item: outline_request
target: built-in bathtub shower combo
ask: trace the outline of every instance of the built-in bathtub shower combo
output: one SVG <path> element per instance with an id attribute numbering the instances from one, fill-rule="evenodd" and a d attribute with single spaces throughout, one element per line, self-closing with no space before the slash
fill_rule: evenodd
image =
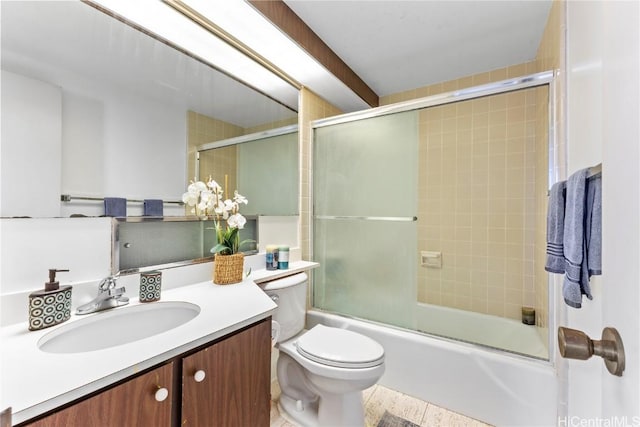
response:
<path id="1" fill-rule="evenodd" d="M 549 275 L 545 270 L 547 195 L 557 173 L 554 131 L 554 73 L 546 72 L 313 122 L 313 259 L 321 265 L 313 274 L 312 309 L 308 314 L 308 327 L 318 323 L 356 330 L 371 336 L 384 346 L 387 370 L 380 383 L 494 424 L 512 424 L 517 419 L 536 424 L 555 423 L 555 377 L 549 352 L 554 326 L 554 295 L 549 293 Z"/>

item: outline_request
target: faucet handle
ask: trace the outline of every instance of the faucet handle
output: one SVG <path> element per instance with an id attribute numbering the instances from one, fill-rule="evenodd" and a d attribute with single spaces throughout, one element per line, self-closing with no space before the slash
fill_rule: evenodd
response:
<path id="1" fill-rule="evenodd" d="M 108 276 L 101 281 L 99 285 L 99 290 L 102 292 L 106 292 L 116 287 L 116 281 L 117 277 L 115 276 Z"/>

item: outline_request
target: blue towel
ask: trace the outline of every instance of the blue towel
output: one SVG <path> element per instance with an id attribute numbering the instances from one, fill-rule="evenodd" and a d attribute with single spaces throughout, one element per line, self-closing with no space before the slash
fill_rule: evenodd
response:
<path id="1" fill-rule="evenodd" d="M 163 216 L 163 201 L 159 199 L 144 199 L 144 211 L 143 216 L 156 216 L 160 217 Z"/>
<path id="2" fill-rule="evenodd" d="M 125 198 L 105 197 L 104 200 L 105 216 L 118 217 L 126 217 L 127 205 Z"/>
<path id="3" fill-rule="evenodd" d="M 602 274 L 602 198 L 601 194 L 602 188 L 602 178 L 600 174 L 587 179 L 587 193 L 586 240 L 587 263 L 589 276 Z"/>
<path id="4" fill-rule="evenodd" d="M 563 283 L 563 296 L 567 305 L 576 308 L 580 308 L 582 299 L 582 285 L 581 287 L 584 249 L 584 226 L 586 199 L 586 180 L 588 169 L 583 169 L 571 175 L 567 181 L 563 246 L 564 244 L 565 270 L 565 275 Z M 590 294 L 586 297 L 592 298 Z"/>
<path id="5" fill-rule="evenodd" d="M 566 183 L 564 180 L 553 185 L 549 192 L 547 220 L 547 257 L 545 266 L 545 270 L 549 272 L 563 274 L 565 271 L 565 262 L 563 246 L 564 234 L 565 197 Z"/>
<path id="6" fill-rule="evenodd" d="M 567 305 L 576 308 L 580 308 L 582 304 L 582 294 L 589 299 L 593 299 L 589 282 L 590 275 L 601 274 L 601 177 L 597 176 L 588 180 L 588 169 L 584 169 L 575 173 L 567 180 L 566 191 L 563 243 L 565 263 L 565 275 L 563 283 L 563 296 Z"/>

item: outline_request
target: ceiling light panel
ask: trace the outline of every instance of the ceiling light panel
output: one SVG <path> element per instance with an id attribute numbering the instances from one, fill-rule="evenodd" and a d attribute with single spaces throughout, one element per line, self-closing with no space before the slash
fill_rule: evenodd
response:
<path id="1" fill-rule="evenodd" d="M 198 25 L 163 2 L 152 0 L 123 1 L 119 0 L 100 0 L 94 2 L 105 8 L 140 26 L 198 57 L 208 63 L 292 108 L 298 110 L 298 90 L 247 56 Z M 216 4 L 225 4 L 226 2 L 212 2 Z"/>
<path id="2" fill-rule="evenodd" d="M 249 4 L 241 0 L 182 0 L 182 2 L 192 8 L 231 35 L 302 85 L 309 88 L 319 95 L 345 112 L 356 111 L 369 108 L 367 104 L 342 82 L 287 36 L 274 26 Z"/>

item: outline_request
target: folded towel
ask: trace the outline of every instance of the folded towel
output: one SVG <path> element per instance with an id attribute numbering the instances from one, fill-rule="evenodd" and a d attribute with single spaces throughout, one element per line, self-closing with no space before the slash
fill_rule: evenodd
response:
<path id="1" fill-rule="evenodd" d="M 126 203 L 126 198 L 105 197 L 104 200 L 105 216 L 118 217 L 126 217 L 127 204 Z"/>
<path id="2" fill-rule="evenodd" d="M 163 201 L 158 199 L 144 199 L 144 211 L 143 216 L 163 216 Z"/>
<path id="3" fill-rule="evenodd" d="M 544 270 L 554 273 L 565 273 L 562 292 L 566 304 L 575 308 L 581 308 L 583 294 L 592 299 L 589 280 L 591 276 L 601 274 L 602 211 L 601 190 L 601 175 L 588 177 L 589 169 L 584 169 L 575 173 L 565 182 L 556 183 L 550 190 L 547 217 L 547 258 Z"/>
<path id="4" fill-rule="evenodd" d="M 593 177 L 595 178 L 585 180 L 585 194 L 584 219 L 583 223 L 584 229 L 584 238 L 582 252 L 582 262 L 580 270 L 580 291 L 582 295 L 586 295 L 590 299 L 592 299 L 589 279 L 593 274 L 597 275 L 601 274 L 601 177 Z M 576 308 L 580 308 L 579 304 Z"/>
<path id="5" fill-rule="evenodd" d="M 581 308 L 583 289 L 582 285 L 584 246 L 584 228 L 586 197 L 586 180 L 588 169 L 582 169 L 570 176 L 566 185 L 566 197 L 563 244 L 565 260 L 565 275 L 563 283 L 563 296 L 567 305 L 577 308 Z M 593 299 L 589 292 L 586 297 Z"/>
<path id="6" fill-rule="evenodd" d="M 565 201 L 565 196 L 566 182 L 562 181 L 553 185 L 549 193 L 547 220 L 547 257 L 545 266 L 545 270 L 549 272 L 563 274 L 565 271 L 564 267 L 565 261 L 563 249 L 564 229 Z"/>
<path id="7" fill-rule="evenodd" d="M 585 220 L 586 226 L 586 247 L 588 272 L 589 276 L 602 274 L 602 200 L 601 196 L 602 184 L 602 178 L 600 174 L 587 179 L 587 211 Z"/>

